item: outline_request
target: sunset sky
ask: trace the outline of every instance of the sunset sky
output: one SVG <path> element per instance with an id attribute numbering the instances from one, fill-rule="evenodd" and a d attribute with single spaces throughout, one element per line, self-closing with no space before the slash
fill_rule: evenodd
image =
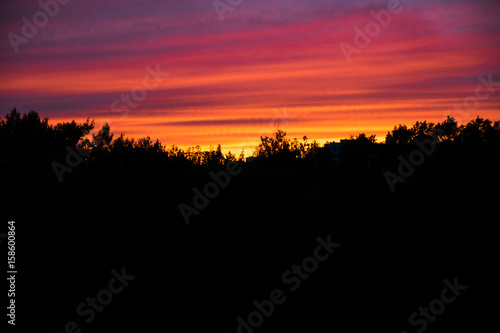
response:
<path id="1" fill-rule="evenodd" d="M 340 45 L 360 46 L 360 40 L 355 41 L 356 27 L 364 31 L 367 23 L 374 20 L 371 12 L 387 11 L 389 1 L 329 0 L 235 0 L 218 2 L 231 7 L 219 16 L 212 0 L 157 1 L 153 0 L 74 0 L 48 8 L 52 15 L 36 14 L 42 10 L 37 0 L 3 0 L 1 6 L 0 70 L 2 75 L 0 97 L 3 117 L 15 106 L 22 114 L 34 109 L 53 123 L 90 118 L 100 127 L 107 120 L 113 132 L 137 138 L 148 135 L 166 145 L 175 144 L 183 148 L 200 144 L 204 148 L 221 143 L 224 151 L 239 152 L 257 144 L 260 135 L 272 135 L 278 122 L 291 138 L 306 135 L 321 142 L 336 140 L 363 132 L 377 135 L 380 141 L 397 124 L 413 124 L 416 120 L 443 121 L 448 113 L 466 122 L 477 115 L 500 121 L 500 85 L 479 88 L 480 99 L 474 98 L 480 77 L 500 82 L 500 1 L 430 0 L 402 0 L 385 26 L 380 26 L 380 32 L 372 30 L 369 44 L 357 48 L 348 61 Z M 33 36 L 23 38 L 23 25 L 33 22 L 33 15 L 40 26 L 37 33 L 25 27 L 24 32 Z M 157 82 L 152 76 L 144 80 L 146 74 L 158 68 L 162 73 Z M 130 94 L 139 97 L 128 106 L 121 98 Z M 459 114 L 453 108 L 455 104 L 463 106 L 464 102 L 470 110 Z M 144 82 L 150 87 L 144 91 Z"/>

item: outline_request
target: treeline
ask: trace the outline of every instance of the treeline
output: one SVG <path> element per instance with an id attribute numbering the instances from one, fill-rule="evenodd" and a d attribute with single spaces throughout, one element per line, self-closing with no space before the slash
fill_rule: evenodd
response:
<path id="1" fill-rule="evenodd" d="M 390 132 L 386 135 L 385 143 L 390 144 L 408 144 L 412 143 L 417 139 L 422 139 L 429 138 L 436 134 L 439 138 L 439 141 L 449 141 L 475 143 L 500 143 L 500 121 L 493 122 L 488 119 L 484 119 L 478 116 L 474 119 L 465 124 L 458 126 L 457 122 L 449 116 L 444 122 L 435 124 L 427 121 L 419 122 L 418 120 L 410 129 L 405 125 L 401 125 L 397 126 Z"/>
<path id="2" fill-rule="evenodd" d="M 56 151 L 65 150 L 68 146 L 85 158 L 86 164 L 105 155 L 112 154 L 131 157 L 160 156 L 169 160 L 180 162 L 188 162 L 194 165 L 212 167 L 234 161 L 246 161 L 243 150 L 238 156 L 229 152 L 224 155 L 220 144 L 205 151 L 198 146 L 181 149 L 177 145 L 166 146 L 157 140 L 153 142 L 149 136 L 137 139 L 127 137 L 123 134 L 117 135 L 111 133 L 109 125 L 105 124 L 97 134 L 89 135 L 95 128 L 95 122 L 88 119 L 85 123 L 67 122 L 50 125 L 47 118 L 41 119 L 35 110 L 23 115 L 14 108 L 4 119 L 0 119 L 0 140 L 2 141 L 3 157 L 7 158 L 19 151 L 43 152 L 48 156 L 54 156 Z M 500 143 L 500 121 L 493 122 L 479 117 L 459 126 L 454 119 L 449 117 L 441 123 L 423 122 L 417 121 L 411 128 L 400 124 L 387 134 L 384 143 L 388 145 L 409 145 L 417 139 L 436 138 L 438 142 L 490 143 L 496 144 Z M 305 135 L 301 141 L 295 138 L 290 140 L 284 131 L 278 130 L 273 137 L 260 137 L 261 142 L 254 149 L 252 157 L 263 158 L 280 157 L 284 159 L 293 159 L 316 160 L 325 158 L 325 149 L 329 142 L 322 146 L 314 140 L 311 143 Z M 359 144 L 373 145 L 377 142 L 375 135 L 362 134 L 351 136 L 346 142 L 355 142 Z"/>

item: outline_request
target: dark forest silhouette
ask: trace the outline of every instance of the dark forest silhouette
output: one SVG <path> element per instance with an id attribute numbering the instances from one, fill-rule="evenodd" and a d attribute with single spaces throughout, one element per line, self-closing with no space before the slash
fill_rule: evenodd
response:
<path id="1" fill-rule="evenodd" d="M 17 221 L 20 246 L 30 247 L 34 253 L 22 258 L 24 276 L 37 276 L 38 286 L 22 285 L 30 297 L 43 303 L 31 320 L 40 323 L 40 331 L 62 331 L 66 321 L 75 319 L 74 306 L 103 287 L 111 269 L 124 267 L 138 278 L 84 331 L 130 332 L 153 331 L 160 317 L 166 329 L 178 324 L 188 332 L 236 332 L 236 318 L 252 311 L 252 301 L 265 299 L 274 288 L 279 287 L 282 273 L 311 253 L 317 237 L 330 234 L 342 246 L 296 293 L 287 295 L 288 301 L 255 332 L 318 332 L 329 326 L 331 332 L 399 332 L 408 328 L 408 315 L 430 302 L 441 289 L 443 279 L 458 276 L 460 281 L 471 286 L 466 294 L 432 325 L 432 331 L 449 332 L 478 326 L 471 315 L 479 303 L 479 286 L 487 284 L 482 276 L 492 276 L 493 264 L 481 265 L 479 259 L 495 263 L 496 244 L 492 212 L 498 201 L 500 154 L 500 123 L 478 117 L 460 125 L 451 117 L 440 123 L 417 122 L 410 127 L 399 125 L 387 133 L 384 143 L 376 143 L 375 136 L 362 133 L 342 141 L 339 158 L 332 158 L 332 144 L 322 145 L 307 138 L 291 139 L 280 129 L 271 137 L 262 137 L 250 164 L 243 155 L 223 154 L 220 145 L 207 151 L 194 147 L 185 150 L 146 138 L 134 139 L 111 133 L 107 124 L 91 137 L 95 123 L 89 120 L 83 123 L 67 122 L 52 125 L 33 111 L 22 115 L 14 109 L 0 121 L 0 170 L 2 174 L 2 210 L 6 217 Z M 209 173 L 222 171 L 228 162 L 238 162 L 243 169 L 187 227 L 178 209 L 179 203 L 191 203 L 194 188 L 201 188 L 211 180 Z M 418 148 L 417 140 L 432 140 L 437 149 L 392 193 L 384 177 L 386 171 L 397 172 L 400 156 L 408 156 Z M 54 162 L 67 166 L 68 154 L 72 165 L 59 182 L 54 169 Z M 153 294 L 162 305 L 148 304 Z"/>
<path id="2" fill-rule="evenodd" d="M 104 158 L 111 160 L 122 160 L 139 158 L 143 161 L 155 162 L 159 159 L 179 164 L 188 163 L 198 166 L 213 167 L 223 165 L 228 162 L 246 160 L 242 152 L 238 157 L 230 152 L 223 154 L 220 143 L 215 149 L 211 146 L 208 151 L 204 151 L 198 146 L 183 150 L 175 145 L 165 146 L 157 140 L 153 143 L 149 136 L 137 140 L 125 137 L 123 133 L 118 136 L 110 132 L 109 124 L 105 124 L 100 130 L 89 139 L 88 135 L 94 128 L 95 122 L 88 119 L 85 123 L 78 124 L 74 121 L 49 125 L 47 118 L 41 119 L 36 111 L 22 115 L 14 108 L 4 119 L 0 119 L 0 137 L 3 142 L 4 158 L 13 157 L 21 151 L 37 151 L 39 160 L 49 161 L 68 146 L 85 157 L 87 165 Z M 398 145 L 410 145 L 417 139 L 432 138 L 432 133 L 438 129 L 441 130 L 438 143 L 500 144 L 500 121 L 494 122 L 478 117 L 459 127 L 455 120 L 449 117 L 441 123 L 416 122 L 411 128 L 400 124 L 387 133 L 384 144 L 396 150 Z M 300 159 L 320 162 L 326 155 L 325 151 L 328 143 L 322 147 L 315 141 L 309 142 L 305 135 L 300 142 L 296 137 L 292 140 L 286 137 L 286 132 L 278 129 L 273 137 L 261 137 L 261 143 L 254 149 L 253 156 L 259 158 Z M 348 138 L 349 143 L 356 143 L 345 149 L 355 154 L 365 152 L 375 145 L 376 141 L 375 135 L 368 136 L 364 133 Z"/>

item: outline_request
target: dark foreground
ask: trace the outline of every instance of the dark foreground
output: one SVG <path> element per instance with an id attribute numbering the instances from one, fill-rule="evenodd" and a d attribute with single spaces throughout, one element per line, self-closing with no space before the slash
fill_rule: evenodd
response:
<path id="1" fill-rule="evenodd" d="M 496 301 L 492 294 L 496 288 L 498 201 L 500 154 L 499 132 L 481 124 L 443 132 L 431 153 L 410 172 L 403 182 L 395 182 L 393 192 L 387 181 L 387 171 L 399 177 L 398 166 L 419 148 L 415 140 L 433 140 L 430 130 L 414 134 L 407 142 L 395 140 L 395 131 L 387 144 L 377 145 L 364 136 L 346 144 L 338 161 L 332 161 L 328 148 L 291 146 L 280 136 L 260 146 L 259 157 L 248 163 L 214 152 L 203 155 L 200 162 L 172 150 L 167 154 L 155 144 L 107 141 L 106 134 L 94 137 L 94 150 L 59 181 L 52 162 L 66 163 L 67 145 L 76 149 L 83 130 L 76 125 L 50 130 L 40 119 L 29 121 L 2 122 L 0 142 L 2 181 L 2 233 L 9 220 L 16 220 L 16 331 L 36 328 L 36 332 L 318 332 L 478 332 L 496 313 L 485 301 Z M 194 188 L 204 192 L 205 185 L 215 182 L 212 172 L 218 177 L 207 198 L 193 204 Z M 234 176 L 226 170 L 232 160 Z"/>

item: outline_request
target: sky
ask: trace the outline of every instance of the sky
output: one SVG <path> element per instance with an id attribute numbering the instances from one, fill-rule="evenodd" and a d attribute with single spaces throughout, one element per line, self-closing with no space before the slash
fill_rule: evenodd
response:
<path id="1" fill-rule="evenodd" d="M 182 148 L 199 145 L 204 149 L 221 144 L 224 151 L 238 154 L 244 148 L 247 156 L 261 135 L 271 135 L 279 128 L 285 130 L 290 138 L 307 136 L 320 142 L 339 140 L 363 132 L 383 140 L 388 131 L 398 124 L 410 125 L 419 120 L 442 122 L 449 114 L 462 123 L 479 116 L 500 121 L 500 82 L 500 52 L 500 1 L 430 0 L 397 0 L 375 1 L 345 0 L 182 0 L 95 0 L 2 0 L 0 26 L 2 38 L 0 44 L 0 104 L 2 117 L 15 107 L 22 113 L 34 110 L 53 124 L 64 121 L 94 119 L 99 129 L 107 121 L 113 132 L 136 138 L 149 136 L 168 146 L 175 144 Z"/>

